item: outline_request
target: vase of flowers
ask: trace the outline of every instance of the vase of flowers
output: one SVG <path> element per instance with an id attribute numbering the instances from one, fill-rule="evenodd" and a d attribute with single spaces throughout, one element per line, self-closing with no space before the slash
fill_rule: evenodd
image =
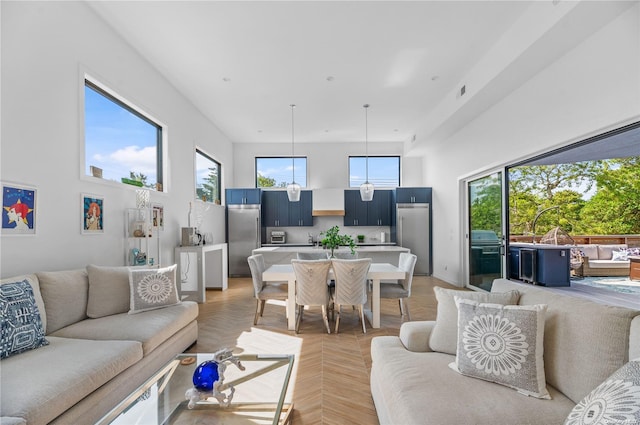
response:
<path id="1" fill-rule="evenodd" d="M 324 248 L 330 249 L 330 257 L 333 258 L 335 249 L 341 246 L 348 246 L 352 254 L 355 254 L 355 243 L 351 236 L 347 235 L 341 235 L 339 232 L 339 226 L 336 225 L 328 230 L 320 234 L 324 236 L 321 242 Z"/>

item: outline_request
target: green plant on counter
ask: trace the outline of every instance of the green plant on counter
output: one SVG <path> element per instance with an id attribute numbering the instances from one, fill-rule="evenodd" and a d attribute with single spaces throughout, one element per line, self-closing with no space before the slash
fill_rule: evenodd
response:
<path id="1" fill-rule="evenodd" d="M 322 245 L 327 248 L 331 250 L 331 257 L 334 257 L 334 250 L 342 246 L 347 246 L 350 248 L 351 254 L 355 254 L 355 243 L 350 235 L 340 235 L 339 233 L 340 229 L 337 225 L 322 233 L 319 233 L 325 237 L 321 240 Z"/>
<path id="2" fill-rule="evenodd" d="M 365 235 L 360 234 L 356 236 L 358 237 L 357 238 L 359 242 L 363 242 L 365 238 Z"/>

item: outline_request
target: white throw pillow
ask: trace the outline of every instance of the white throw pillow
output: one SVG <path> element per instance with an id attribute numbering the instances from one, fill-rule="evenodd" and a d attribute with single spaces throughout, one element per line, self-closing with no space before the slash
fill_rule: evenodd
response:
<path id="1" fill-rule="evenodd" d="M 629 362 L 615 372 L 578 403 L 570 413 L 565 421 L 565 425 L 612 424 L 640 424 L 640 358 Z"/>
<path id="2" fill-rule="evenodd" d="M 546 387 L 543 356 L 543 345 L 546 305 L 541 304 L 520 306 L 489 304 L 482 304 L 456 297 L 455 301 L 458 308 L 458 339 L 456 361 L 449 366 L 464 375 L 482 379 L 510 387 L 525 395 L 543 399 L 551 399 Z"/>
<path id="3" fill-rule="evenodd" d="M 165 268 L 153 269 L 137 269 L 133 268 L 129 271 L 130 293 L 130 307 L 129 314 L 133 314 L 177 304 L 180 303 L 176 283 L 176 273 L 177 265 L 173 265 Z"/>
<path id="4" fill-rule="evenodd" d="M 520 296 L 518 291 L 514 290 L 505 292 L 498 292 L 492 293 L 458 290 L 448 289 L 435 286 L 434 291 L 438 303 L 436 323 L 431 333 L 429 341 L 429 347 L 434 351 L 456 355 L 458 312 L 454 299 L 455 296 L 483 303 L 490 303 L 506 305 L 510 305 L 517 304 Z"/>

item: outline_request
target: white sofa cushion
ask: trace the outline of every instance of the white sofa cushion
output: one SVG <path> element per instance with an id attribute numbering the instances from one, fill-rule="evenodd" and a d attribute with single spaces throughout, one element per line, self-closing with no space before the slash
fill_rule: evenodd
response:
<path id="1" fill-rule="evenodd" d="M 465 376 L 451 370 L 447 365 L 455 359 L 452 355 L 435 352 L 421 353 L 408 351 L 396 336 L 382 336 L 371 339 L 371 390 L 380 424 L 409 425 L 417 424 L 451 425 L 467 425 L 561 424 L 576 404 L 553 388 L 548 387 L 552 400 L 544 400 L 532 397 L 525 397 L 510 388 L 490 382 Z"/>
<path id="2" fill-rule="evenodd" d="M 543 342 L 546 305 L 516 306 L 505 306 L 493 304 L 483 304 L 455 297 L 458 308 L 458 339 L 456 360 L 450 366 L 464 375 L 486 380 L 510 387 L 525 395 L 546 399 L 550 398 L 546 386 L 543 355 Z"/>
<path id="3" fill-rule="evenodd" d="M 636 360 L 626 364 L 596 388 L 575 406 L 565 421 L 565 425 L 612 424 L 640 424 L 640 361 Z"/>
<path id="4" fill-rule="evenodd" d="M 59 329 L 79 321 L 87 318 L 88 284 L 88 279 L 86 269 L 79 269 L 77 270 L 71 270 L 48 272 L 39 272 L 35 274 L 38 278 L 43 299 L 45 301 L 46 315 L 46 333 L 49 334 Z"/>
<path id="5" fill-rule="evenodd" d="M 87 265 L 87 270 L 89 282 L 89 290 L 87 308 L 87 316 L 91 318 L 98 318 L 111 315 L 128 312 L 130 305 L 129 268 L 124 266 L 114 267 Z"/>
<path id="6" fill-rule="evenodd" d="M 49 336 L 50 345 L 2 360 L 2 378 L 0 382 L 0 402 L 3 416 L 24 417 L 28 424 L 47 424 L 118 374 L 142 359 L 142 350 L 140 342 L 130 341 L 101 341 L 66 339 Z"/>
<path id="7" fill-rule="evenodd" d="M 491 293 L 448 289 L 435 286 L 434 291 L 438 303 L 436 323 L 431 333 L 429 343 L 431 350 L 455 355 L 457 346 L 457 334 L 458 312 L 454 299 L 455 296 L 482 303 L 490 303 L 506 305 L 513 305 L 518 303 L 519 295 L 517 291 L 513 291 L 501 293 Z"/>

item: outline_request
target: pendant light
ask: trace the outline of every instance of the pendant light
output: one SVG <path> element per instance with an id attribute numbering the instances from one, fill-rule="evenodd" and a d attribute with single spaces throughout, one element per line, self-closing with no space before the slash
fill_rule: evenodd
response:
<path id="1" fill-rule="evenodd" d="M 300 185 L 295 182 L 295 174 L 294 151 L 294 112 L 295 104 L 291 104 L 290 107 L 291 107 L 292 137 L 292 156 L 291 154 L 292 162 L 292 182 L 287 187 L 287 194 L 289 202 L 296 202 L 300 201 L 301 189 Z"/>
<path id="2" fill-rule="evenodd" d="M 365 137 L 366 159 L 366 178 L 364 183 L 360 185 L 360 193 L 362 201 L 372 201 L 374 194 L 374 185 L 368 181 L 368 118 L 367 111 L 368 113 L 369 104 L 362 105 L 365 109 Z"/>

